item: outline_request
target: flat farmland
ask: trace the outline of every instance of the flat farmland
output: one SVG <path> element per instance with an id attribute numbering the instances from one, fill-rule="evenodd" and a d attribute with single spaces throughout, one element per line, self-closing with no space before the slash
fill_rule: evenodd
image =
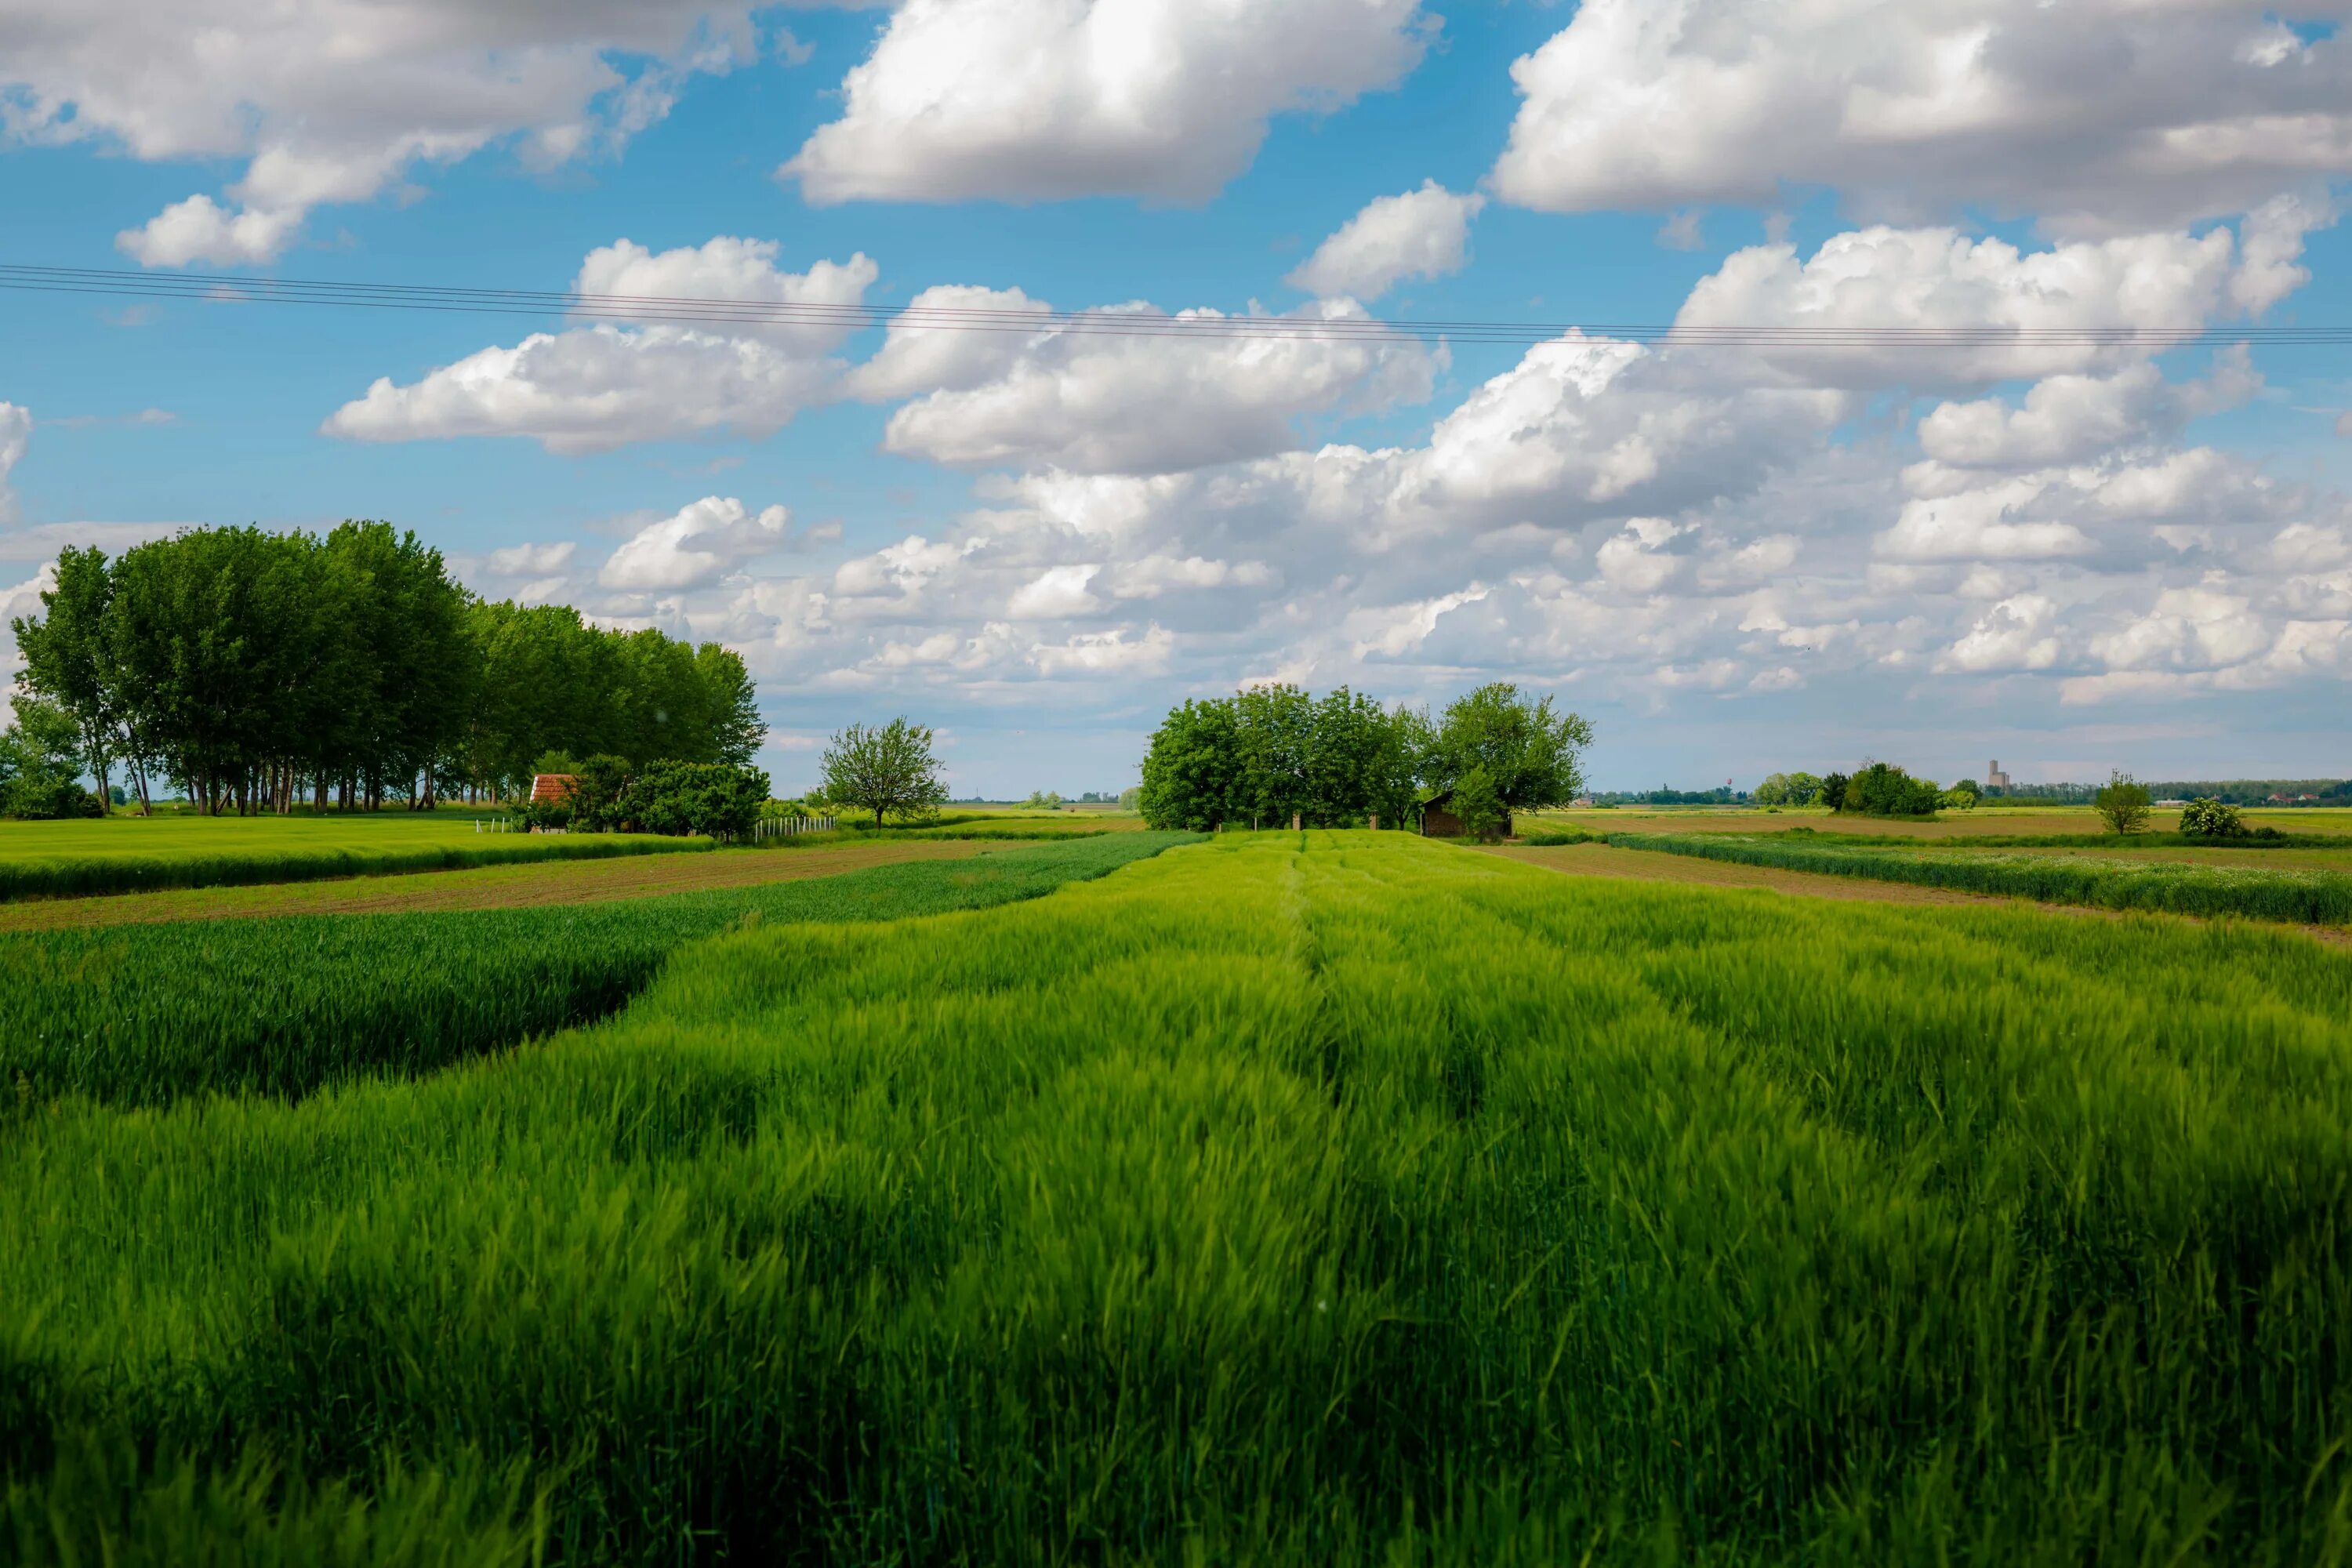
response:
<path id="1" fill-rule="evenodd" d="M 1947 810 L 1929 820 L 1838 816 L 1818 809 L 1609 808 L 1524 814 L 1517 820 L 1518 833 L 1570 827 L 1596 834 L 1614 832 L 1675 833 L 1724 832 L 1757 834 L 1809 826 L 1817 830 L 1905 837 L 2031 837 L 2101 834 L 2105 826 L 2089 806 L 1985 807 L 1970 811 Z M 2248 827 L 2270 826 L 2286 834 L 2343 836 L 2352 847 L 2352 809 L 2303 808 L 2242 812 Z M 2177 809 L 2153 812 L 2149 827 L 2161 832 L 2177 831 L 2180 816 Z"/>
<path id="2" fill-rule="evenodd" d="M 662 855 L 599 860 L 568 860 L 320 881 L 130 893 L 79 899 L 45 899 L 0 903 L 0 931 L 291 915 L 411 913 L 600 902 L 765 885 L 907 861 L 963 858 L 990 851 L 983 840 L 881 840 L 781 852 L 764 848 L 732 848 L 707 854 Z"/>
<path id="3" fill-rule="evenodd" d="M 2137 916 L 2063 919 L 2014 904 L 1874 906 L 1580 877 L 1400 834 L 1307 832 L 1157 844 L 1129 835 L 793 883 L 763 921 L 730 915 L 675 948 L 617 1016 L 502 1049 L 349 1063 L 289 1091 L 164 1052 L 143 1079 L 59 1089 L 36 1067 L 0 1125 L 0 1383 L 16 1441 L 0 1451 L 0 1540 L 21 1561 L 1277 1564 L 2341 1563 L 2351 1513 L 2352 958 L 2282 931 Z M 204 941 L 351 926 L 470 940 L 467 914 L 206 923 Z M 443 1005 L 429 964 L 379 977 L 372 1011 L 426 1017 Z M 1023 865 L 1036 875 L 966 906 L 952 878 Z M 192 966 L 158 954 L 155 984 L 186 984 Z"/>

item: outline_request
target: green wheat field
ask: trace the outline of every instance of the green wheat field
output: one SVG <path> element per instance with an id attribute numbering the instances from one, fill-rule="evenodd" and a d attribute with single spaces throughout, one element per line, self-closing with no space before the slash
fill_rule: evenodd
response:
<path id="1" fill-rule="evenodd" d="M 271 921 L 9 937 L 0 986 L 0 1559 L 26 1563 L 2336 1563 L 2352 1560 L 2352 953 L 2273 926 L 2010 907 L 1894 907 L 1580 878 L 1394 833 L 1122 834 L 791 884 L 590 909 Z"/>

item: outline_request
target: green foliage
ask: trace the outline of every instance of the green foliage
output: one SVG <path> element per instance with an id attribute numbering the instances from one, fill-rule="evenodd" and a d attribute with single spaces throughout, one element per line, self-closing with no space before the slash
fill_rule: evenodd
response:
<path id="1" fill-rule="evenodd" d="M 873 814 L 876 827 L 891 816 L 919 821 L 936 811 L 948 798 L 940 764 L 933 753 L 933 731 L 909 723 L 901 716 L 880 727 L 854 724 L 835 735 L 822 759 L 824 792 L 831 801 Z"/>
<path id="2" fill-rule="evenodd" d="M 1482 765 L 1473 765 L 1458 776 L 1452 788 L 1449 806 L 1469 836 L 1483 842 L 1494 842 L 1502 837 L 1510 816 L 1494 780 Z"/>
<path id="3" fill-rule="evenodd" d="M 1612 846 L 1822 874 L 1846 876 L 2067 904 L 2331 925 L 2352 924 L 2352 875 L 2338 872 L 2205 867 L 2170 863 L 1999 854 L 1987 851 L 1932 851 L 1801 840 L 1787 833 L 1757 839 L 1727 834 L 1654 835 L 1614 833 L 1608 837 Z"/>
<path id="4" fill-rule="evenodd" d="M 1057 792 L 1033 791 L 1027 798 L 1020 804 L 1028 808 L 1052 810 L 1059 809 L 1065 802 Z"/>
<path id="5" fill-rule="evenodd" d="M 687 952 L 614 1024 L 406 1081 L 360 1082 L 295 1103 L 200 1098 L 152 1110 L 39 1105 L 0 1137 L 0 1383 L 5 1555 L 136 1561 L 285 1561 L 1255 1564 L 2330 1563 L 2343 1549 L 2352 1174 L 2352 958 L 2285 932 L 2053 918 L 2027 910 L 1891 908 L 1579 879 L 1385 835 L 1310 842 L 1286 835 L 1192 848 L 1018 908 L 899 924 L 746 929 Z"/>
<path id="6" fill-rule="evenodd" d="M 2111 832 L 2120 835 L 2131 835 L 2146 830 L 2151 812 L 2150 792 L 2126 773 L 2117 771 L 2112 773 L 2110 782 L 2099 789 L 2093 803 L 2098 816 Z"/>
<path id="7" fill-rule="evenodd" d="M 1278 684 L 1252 689 L 1227 699 L 1188 702 L 1171 711 L 1150 741 L 1134 805 L 1153 826 L 1206 832 L 1222 826 L 1286 826 L 1294 815 L 1311 826 L 1360 826 L 1375 816 L 1390 826 L 1402 826 L 1412 814 L 1426 724 L 1422 715 L 1409 709 L 1385 709 L 1376 700 L 1341 687 L 1317 700 L 1300 688 Z"/>
<path id="8" fill-rule="evenodd" d="M 1121 810 L 1129 812 L 1139 811 L 1141 798 L 1141 789 L 1139 784 L 1123 789 L 1118 796 L 1117 803 Z"/>
<path id="9" fill-rule="evenodd" d="M 1809 773 L 1797 772 L 1788 773 L 1775 773 L 1764 780 L 1754 792 L 1751 798 L 1755 804 L 1768 807 L 1805 805 L 1814 804 L 1823 781 Z"/>
<path id="10" fill-rule="evenodd" d="M 1912 778 L 1900 767 L 1874 762 L 1845 780 L 1836 810 L 1876 816 L 1932 816 L 1938 805 L 1938 790 L 1931 781 Z"/>
<path id="11" fill-rule="evenodd" d="M 154 1105 L 212 1089 L 298 1096 L 357 1074 L 423 1072 L 611 1012 L 648 982 L 672 950 L 752 915 L 768 922 L 887 920 L 1032 898 L 1160 851 L 1180 839 L 1127 832 L 1003 852 L 980 860 L 907 862 L 824 878 L 624 901 L 423 914 L 299 916 L 0 934 L 0 1081 L 37 1100 L 68 1094 Z"/>
<path id="12" fill-rule="evenodd" d="M 151 839 L 125 840 L 117 823 L 109 823 L 102 845 L 136 845 L 126 848 L 100 847 L 79 853 L 55 852 L 34 857 L 0 857 L 0 900 L 101 895 L 216 886 L 239 886 L 457 869 L 537 860 L 609 858 L 710 848 L 709 844 L 652 838 L 533 837 L 524 833 L 476 834 L 469 830 L 389 843 L 372 834 L 353 842 L 243 843 L 219 847 L 188 839 L 160 847 Z"/>
<path id="13" fill-rule="evenodd" d="M 1980 803 L 1981 792 L 1979 785 L 1971 779 L 1962 778 L 1941 793 L 1938 798 L 1940 805 L 1970 812 Z"/>
<path id="14" fill-rule="evenodd" d="M 1850 783 L 1849 775 L 1833 772 L 1823 776 L 1815 797 L 1816 803 L 1836 812 L 1843 810 Z"/>
<path id="15" fill-rule="evenodd" d="M 646 766 L 626 784 L 620 814 L 642 832 L 672 835 L 703 835 L 722 838 L 749 836 L 760 819 L 771 786 L 764 772 L 725 764 L 661 762 Z"/>
<path id="16" fill-rule="evenodd" d="M 1510 683 L 1492 683 L 1462 696 L 1446 707 L 1428 741 L 1423 779 L 1434 789 L 1456 788 L 1473 770 L 1484 770 L 1503 806 L 1513 811 L 1542 809 L 1569 804 L 1583 788 L 1579 759 L 1592 739 L 1590 724 L 1574 713 L 1556 712 L 1550 696 L 1532 700 Z"/>
<path id="17" fill-rule="evenodd" d="M 134 548 L 111 563 L 98 549 L 65 551 L 41 616 L 13 623 L 26 661 L 21 686 L 56 700 L 73 719 L 79 763 L 106 793 L 112 767 L 124 766 L 142 804 L 150 798 L 150 774 L 168 775 L 207 810 L 288 810 L 300 795 L 376 806 L 394 795 L 425 806 L 459 784 L 519 795 L 529 787 L 528 760 L 552 746 L 624 755 L 636 765 L 662 759 L 748 766 L 765 731 L 741 658 L 715 643 L 696 648 L 655 632 L 593 628 L 570 607 L 480 604 L 450 578 L 439 552 L 382 522 L 350 521 L 323 535 L 205 528 Z"/>
<path id="18" fill-rule="evenodd" d="M 82 762 L 76 722 L 58 704 L 22 696 L 16 698 L 13 724 L 0 734 L 0 816 L 33 820 L 102 816 L 106 813 L 100 797 L 79 782 Z"/>
<path id="19" fill-rule="evenodd" d="M 2236 806 L 2208 796 L 2192 801 L 2182 811 L 2179 830 L 2180 834 L 2202 838 L 2232 839 L 2247 837 L 2247 829 Z"/>

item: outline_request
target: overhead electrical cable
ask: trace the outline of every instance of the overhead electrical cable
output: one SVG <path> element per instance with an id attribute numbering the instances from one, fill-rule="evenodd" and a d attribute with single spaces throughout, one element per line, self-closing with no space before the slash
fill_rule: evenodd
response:
<path id="1" fill-rule="evenodd" d="M 1522 321 L 1479 320 L 1382 320 L 1368 316 L 1166 314 L 1137 307 L 1072 311 L 960 305 L 902 306 L 380 283 L 0 264 L 0 290 L 56 292 L 226 304 L 267 304 L 549 317 L 577 321 L 800 331 L 844 335 L 870 328 L 1229 341 L 1392 343 L 1429 342 L 1529 345 L 1572 334 L 1686 348 L 1740 348 L 1790 351 L 1893 348 L 1929 351 L 2064 345 L 2163 349 L 2211 338 L 2264 345 L 2352 345 L 2352 327 L 2307 326 L 2095 324 L 2041 327 L 1998 324 L 1926 326 Z"/>

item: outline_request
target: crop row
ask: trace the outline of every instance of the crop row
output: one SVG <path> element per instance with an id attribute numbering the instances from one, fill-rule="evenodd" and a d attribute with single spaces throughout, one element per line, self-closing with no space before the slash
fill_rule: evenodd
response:
<path id="1" fill-rule="evenodd" d="M 2029 909 L 1884 908 L 1576 879 L 1390 834 L 1227 836 L 1051 900 L 941 921 L 740 931 L 685 952 L 619 1020 L 506 1058 L 285 1102 L 224 1099 L 136 1113 L 65 1105 L 0 1137 L 0 1556 L 225 1561 L 332 1542 L 347 1561 L 863 1563 L 2312 1563 L 2341 1561 L 2351 1505 L 2352 958 L 2258 927 L 2053 920 Z"/>
<path id="2" fill-rule="evenodd" d="M 746 921 L 866 921 L 990 906 L 1040 895 L 1184 841 L 1184 835 L 1127 834 L 956 860 L 906 862 L 827 878 L 605 903 L 430 913 L 210 921 L 0 934 L 0 1082 L 25 1102 L 72 1094 L 150 1105 L 206 1089 L 294 1096 L 352 1072 L 418 1072 L 608 1014 L 641 988 L 678 945 Z"/>
<path id="3" fill-rule="evenodd" d="M 714 847 L 710 839 L 628 836 L 485 835 L 452 843 L 397 843 L 356 847 L 324 846 L 139 853 L 99 853 L 82 857 L 0 859 L 0 900 L 37 897 L 74 897 L 215 886 L 239 886 L 463 868 L 541 860 L 608 858 L 648 854 L 708 851 Z"/>
<path id="4" fill-rule="evenodd" d="M 1721 834 L 1661 835 L 1614 833 L 1606 839 L 1612 847 L 1799 871 L 1865 879 L 2083 906 L 2333 925 L 2352 923 L 2352 875 L 2330 871 L 2280 870 L 2008 855 L 1992 852 L 1936 852 L 1737 837 Z"/>

